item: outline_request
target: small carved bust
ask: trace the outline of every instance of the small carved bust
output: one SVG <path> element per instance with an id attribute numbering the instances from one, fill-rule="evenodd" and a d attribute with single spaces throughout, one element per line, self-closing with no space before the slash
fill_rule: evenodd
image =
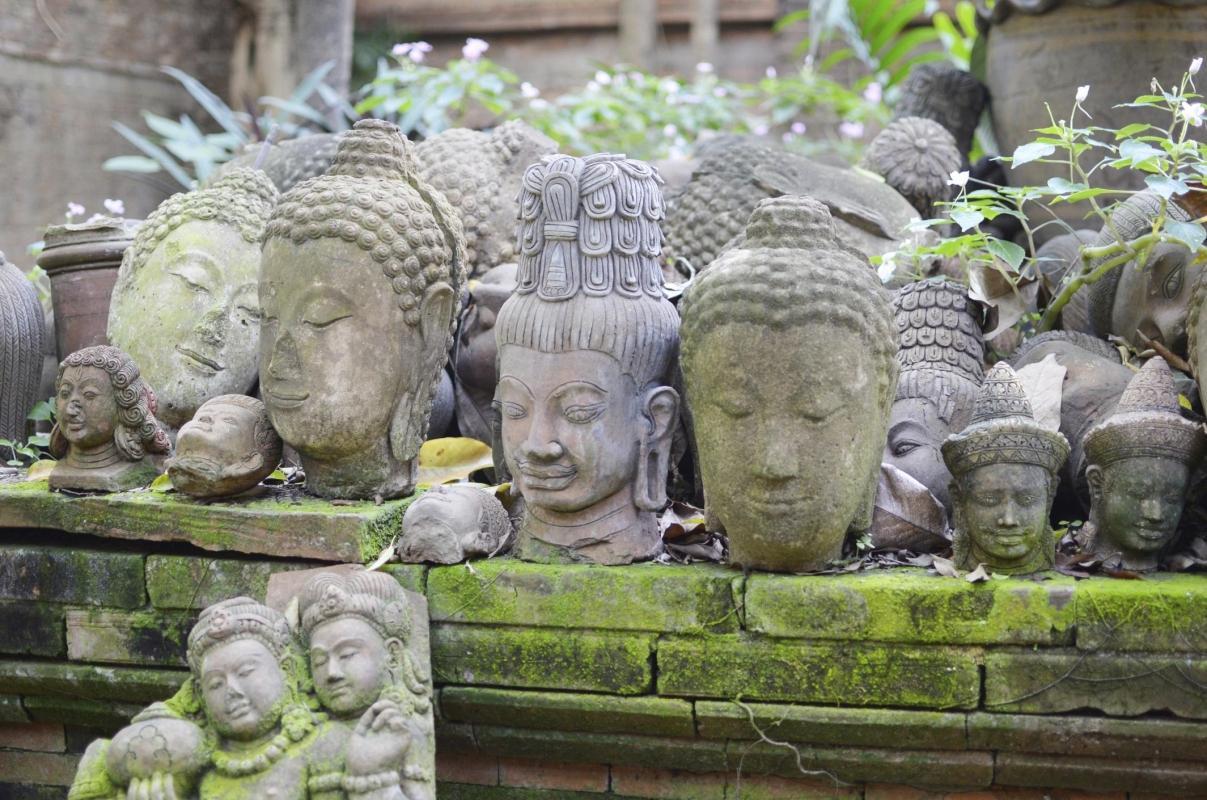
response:
<path id="1" fill-rule="evenodd" d="M 169 454 L 171 446 L 167 435 L 156 420 L 156 394 L 141 378 L 138 366 L 128 355 L 114 346 L 100 345 L 76 351 L 61 362 L 55 387 L 56 423 L 51 433 L 50 451 L 59 460 L 49 478 L 50 489 L 115 492 L 148 485 L 160 471 L 148 456 Z"/>
<path id="2" fill-rule="evenodd" d="M 982 112 L 989 101 L 989 91 L 975 76 L 948 63 L 930 62 L 914 67 L 905 81 L 894 112 L 896 118 L 920 117 L 936 121 L 952 134 L 963 160 L 967 159 Z"/>
<path id="3" fill-rule="evenodd" d="M 267 228 L 260 279 L 260 301 L 263 312 L 260 344 L 261 390 L 274 429 L 300 454 L 309 492 L 329 498 L 394 498 L 409 493 L 414 485 L 416 455 L 426 433 L 432 402 L 448 352 L 456 304 L 464 283 L 464 246 L 459 219 L 443 198 L 417 177 L 408 142 L 391 123 L 364 119 L 342 137 L 334 162 L 324 175 L 299 184 L 284 195 Z"/>
<path id="4" fill-rule="evenodd" d="M 520 199 L 519 268 L 517 291 L 502 305 L 495 328 L 499 352 L 499 381 L 495 399 L 501 421 L 499 438 L 506 466 L 525 501 L 525 513 L 517 535 L 516 554 L 527 560 L 620 564 L 652 558 L 662 550 L 655 512 L 663 508 L 672 434 L 677 422 L 679 397 L 668 384 L 678 345 L 678 314 L 663 294 L 660 268 L 662 201 L 658 174 L 645 163 L 607 153 L 586 157 L 550 156 L 528 169 Z"/>
<path id="5" fill-rule="evenodd" d="M 942 444 L 952 432 L 963 430 L 971 418 L 973 404 L 983 377 L 983 342 L 977 306 L 968 297 L 967 288 L 939 277 L 905 285 L 895 294 L 892 303 L 899 344 L 897 358 L 900 368 L 883 461 L 899 468 L 923 484 L 951 512 L 948 490 L 951 478 L 941 453 Z"/>
<path id="6" fill-rule="evenodd" d="M 980 563 L 993 571 L 1008 574 L 1027 574 L 1052 568 L 1056 547 L 1048 520 L 1060 470 L 1070 450 L 1064 435 L 1044 429 L 1035 421 L 1029 399 L 1010 366 L 1001 361 L 988 372 L 975 404 L 971 423 L 962 432 L 951 434 L 941 449 L 952 476 L 951 497 L 954 509 L 954 558 L 959 569 L 973 570 Z"/>
<path id="7" fill-rule="evenodd" d="M 896 343 L 889 297 L 868 264 L 840 242 L 827 207 L 812 198 L 786 196 L 761 202 L 750 219 L 743 247 L 723 254 L 688 290 L 682 301 L 683 373 L 692 413 L 707 510 L 728 532 L 732 564 L 784 572 L 816 569 L 840 555 L 847 532 L 868 530 L 897 375 Z"/>
<path id="8" fill-rule="evenodd" d="M 182 427 L 177 437 L 175 453 L 165 466 L 174 486 L 179 491 L 194 497 L 209 498 L 235 495 L 249 490 L 257 485 L 275 469 L 280 462 L 283 448 L 281 440 L 272 427 L 263 402 L 257 399 L 240 395 L 223 395 L 207 401 L 199 408 L 193 419 Z"/>
<path id="9" fill-rule="evenodd" d="M 1087 432 L 1084 445 L 1089 465 L 1085 471 L 1091 497 L 1090 518 L 1082 533 L 1082 548 L 1106 560 L 1116 560 L 1121 568 L 1137 571 L 1156 570 L 1159 557 L 1173 544 L 1187 496 L 1191 475 L 1201 460 L 1207 440 L 1201 426 L 1181 417 L 1172 375 L 1163 358 L 1152 357 L 1129 383 L 1113 414 Z"/>
<path id="10" fill-rule="evenodd" d="M 0 439 L 21 440 L 25 439 L 26 418 L 37 401 L 43 357 L 43 341 L 45 326 L 43 311 L 35 289 L 18 268 L 6 260 L 4 254 L 0 252 L 0 357 L 0 386 L 4 387 L 0 394 Z"/>
<path id="11" fill-rule="evenodd" d="M 399 554 L 402 561 L 454 564 L 473 557 L 492 556 L 502 552 L 510 543 L 512 535 L 511 524 L 506 511 L 492 492 L 474 486 L 454 484 L 434 487 L 412 503 L 404 514 Z"/>
<path id="12" fill-rule="evenodd" d="M 159 396 L 161 421 L 175 430 L 187 422 L 206 399 L 228 393 L 250 393 L 256 386 L 260 313 L 257 292 L 261 238 L 278 194 L 263 172 L 235 169 L 208 189 L 173 195 L 162 203 L 141 226 L 124 255 L 111 300 L 108 327 L 109 341 L 132 355 Z"/>
<path id="13" fill-rule="evenodd" d="M 937 216 L 936 203 L 948 200 L 951 194 L 950 174 L 959 169 L 964 159 L 950 133 L 939 122 L 919 117 L 902 117 L 892 122 L 874 138 L 864 155 L 864 164 L 869 169 L 885 178 L 886 182 L 910 202 L 924 220 Z"/>

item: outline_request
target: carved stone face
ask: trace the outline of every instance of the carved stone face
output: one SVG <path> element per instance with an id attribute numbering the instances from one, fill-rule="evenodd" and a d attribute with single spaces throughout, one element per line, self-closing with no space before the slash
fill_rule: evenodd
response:
<path id="1" fill-rule="evenodd" d="M 159 399 L 159 418 L 176 428 L 186 423 L 206 399 L 226 393 L 247 393 L 256 384 L 259 307 L 256 284 L 260 261 L 259 246 L 245 240 L 235 227 L 218 221 L 187 221 L 167 235 L 142 266 L 134 272 L 125 290 L 114 295 L 110 339 L 128 352 L 139 365 L 145 380 L 154 387 Z"/>
<path id="2" fill-rule="evenodd" d="M 406 365 L 415 363 L 423 356 L 419 331 L 405 324 L 396 293 L 391 288 L 378 264 L 354 244 L 335 239 L 309 240 L 298 247 L 283 239 L 269 239 L 264 248 L 260 295 L 264 318 L 260 345 L 262 394 L 274 426 L 284 440 L 303 456 L 321 460 L 345 458 L 386 446 L 394 408 L 414 391 Z"/>
<path id="3" fill-rule="evenodd" d="M 286 696 L 286 682 L 280 664 L 265 645 L 254 639 L 241 639 L 213 647 L 201 660 L 200 683 L 207 716 L 220 736 L 237 741 L 244 741 L 259 738 L 275 728 L 280 721 L 281 707 Z"/>
<path id="4" fill-rule="evenodd" d="M 1047 537 L 1050 505 L 1049 474 L 1043 467 L 1032 464 L 999 463 L 975 467 L 953 484 L 957 537 L 966 537 L 968 555 L 965 563 L 971 568 L 980 562 L 997 571 L 1025 571 L 1028 567 L 1043 568 L 1051 559 L 1051 554 L 1040 553 L 1039 549 Z"/>
<path id="5" fill-rule="evenodd" d="M 951 432 L 949 424 L 942 420 L 934 404 L 922 398 L 907 398 L 895 401 L 891 409 L 888 436 L 882 460 L 900 469 L 923 484 L 946 507 L 950 508 L 949 487 L 951 475 L 942 457 L 941 444 Z"/>
<path id="6" fill-rule="evenodd" d="M 204 404 L 192 419 L 179 430 L 175 454 L 167 466 L 174 485 L 179 490 L 195 496 L 215 496 L 243 491 L 258 483 L 276 464 L 267 464 L 255 437 L 258 415 L 250 409 L 227 402 L 211 400 Z"/>
<path id="7" fill-rule="evenodd" d="M 869 483 L 882 454 L 886 409 L 881 407 L 870 355 L 856 335 L 836 335 L 835 327 L 809 322 L 781 331 L 750 323 L 729 323 L 701 335 L 685 368 L 689 401 L 692 405 L 706 500 L 734 540 L 742 540 L 735 562 L 786 569 L 791 564 L 814 563 L 838 556 L 846 530 L 868 500 Z M 797 533 L 805 526 L 816 533 L 804 537 Z"/>
<path id="8" fill-rule="evenodd" d="M 388 670 L 389 656 L 386 643 L 375 629 L 365 621 L 354 617 L 344 617 L 317 625 L 309 636 L 309 657 L 317 695 L 321 704 L 339 718 L 360 715 L 379 698 L 382 690 L 392 681 Z"/>
<path id="9" fill-rule="evenodd" d="M 1174 244 L 1161 244 L 1154 247 L 1144 268 L 1139 270 L 1131 262 L 1121 270 L 1112 309 L 1111 331 L 1133 343 L 1140 344 L 1136 330 L 1164 344 L 1175 353 L 1184 353 L 1186 349 L 1187 319 L 1192 291 L 1203 266 L 1190 266 L 1191 254 L 1185 246 Z"/>
<path id="10" fill-rule="evenodd" d="M 56 388 L 56 413 L 61 432 L 72 447 L 85 449 L 98 447 L 112 441 L 116 429 L 117 405 L 109 374 L 99 367 L 80 366 L 65 368 Z"/>
<path id="11" fill-rule="evenodd" d="M 549 354 L 507 344 L 501 349 L 499 386 L 495 395 L 502 421 L 502 440 L 509 470 L 530 507 L 566 513 L 582 511 L 619 495 L 632 495 L 637 468 L 639 433 L 634 424 L 642 415 L 633 378 L 623 373 L 619 362 L 608 354 L 587 350 Z"/>
<path id="12" fill-rule="evenodd" d="M 1187 465 L 1175 459 L 1145 456 L 1118 460 L 1103 467 L 1091 466 L 1087 472 L 1092 500 L 1092 513 L 1100 543 L 1095 549 L 1104 554 L 1121 552 L 1126 563 L 1131 555 L 1142 560 L 1164 549 L 1175 536 L 1185 502 L 1189 471 Z"/>
<path id="13" fill-rule="evenodd" d="M 408 507 L 403 519 L 403 534 L 399 542 L 399 556 L 403 561 L 412 562 L 422 561 L 449 564 L 457 563 L 476 555 L 488 555 L 498 552 L 511 532 L 504 509 L 493 496 L 475 486 L 455 485 L 435 487 L 425 493 Z"/>

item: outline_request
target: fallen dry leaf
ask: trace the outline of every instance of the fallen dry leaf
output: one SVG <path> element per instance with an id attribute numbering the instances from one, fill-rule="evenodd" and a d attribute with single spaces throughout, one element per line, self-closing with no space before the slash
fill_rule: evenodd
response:
<path id="1" fill-rule="evenodd" d="M 882 463 L 875 501 L 871 531 L 871 543 L 876 550 L 909 550 L 919 554 L 945 549 L 951 545 L 947 533 L 947 521 L 945 509 L 924 485 L 908 474 L 892 465 Z"/>
<path id="2" fill-rule="evenodd" d="M 979 564 L 976 568 L 963 577 L 967 582 L 974 583 L 988 581 L 990 577 L 983 564 Z"/>
<path id="3" fill-rule="evenodd" d="M 1049 354 L 1038 363 L 1029 364 L 1017 370 L 1016 373 L 1031 404 L 1036 421 L 1047 430 L 1058 431 L 1060 426 L 1063 391 L 1063 383 L 1068 369 L 1057 362 L 1055 354 Z"/>
<path id="4" fill-rule="evenodd" d="M 954 562 L 949 559 L 938 556 L 934 556 L 932 566 L 938 574 L 947 577 L 956 578 L 960 576 L 959 570 L 955 567 Z"/>

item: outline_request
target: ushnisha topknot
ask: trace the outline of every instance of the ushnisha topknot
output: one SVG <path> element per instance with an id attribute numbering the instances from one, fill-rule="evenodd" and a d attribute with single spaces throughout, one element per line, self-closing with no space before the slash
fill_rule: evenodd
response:
<path id="1" fill-rule="evenodd" d="M 1035 421 L 1031 404 L 1013 369 L 1006 362 L 998 362 L 986 376 L 974 405 L 971 423 L 963 431 L 950 435 L 942 446 L 942 454 L 949 469 L 956 478 L 979 466 L 1001 463 L 1031 464 L 1042 467 L 1054 477 L 1069 454 L 1069 445 L 1063 434 L 1045 429 Z"/>
<path id="2" fill-rule="evenodd" d="M 804 196 L 782 196 L 761 201 L 749 219 L 743 248 L 726 252 L 700 274 L 681 300 L 683 355 L 685 359 L 706 332 L 730 323 L 754 323 L 780 330 L 823 320 L 861 335 L 875 363 L 884 367 L 876 370 L 884 406 L 889 405 L 897 373 L 894 357 L 897 351 L 896 335 L 886 291 L 865 259 L 839 242 L 829 210 L 820 202 Z M 741 255 L 747 251 L 760 251 L 760 257 L 755 263 Z M 801 259 L 801 250 L 810 251 L 809 259 Z"/>
<path id="3" fill-rule="evenodd" d="M 203 610 L 189 635 L 187 651 L 189 663 L 195 677 L 200 678 L 202 662 L 206 653 L 217 646 L 244 639 L 253 639 L 263 644 L 279 661 L 284 662 L 296 654 L 295 642 L 287 621 L 279 612 L 248 597 L 236 597 L 212 605 Z"/>
<path id="4" fill-rule="evenodd" d="M 1195 464 L 1203 454 L 1207 439 L 1202 426 L 1182 417 L 1171 371 L 1163 358 L 1158 356 L 1150 359 L 1129 383 L 1112 414 L 1087 432 L 1084 441 L 1088 463 L 1104 466 L 1125 459 L 1141 457 L 1169 458 L 1184 463 Z"/>
<path id="5" fill-rule="evenodd" d="M 385 639 L 396 638 L 405 642 L 409 640 L 411 631 L 410 611 L 405 593 L 396 580 L 383 573 L 372 571 L 358 571 L 345 578 L 333 573 L 322 573 L 306 583 L 299 597 L 302 633 L 308 637 L 318 625 L 334 620 L 353 617 L 363 620 L 371 626 Z"/>

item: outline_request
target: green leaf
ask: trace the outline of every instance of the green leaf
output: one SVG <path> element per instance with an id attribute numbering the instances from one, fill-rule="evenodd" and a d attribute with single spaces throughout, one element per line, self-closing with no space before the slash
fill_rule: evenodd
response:
<path id="1" fill-rule="evenodd" d="M 148 127 L 154 132 L 167 139 L 187 139 L 191 138 L 183 125 L 174 121 L 147 111 L 143 111 L 142 115 Z"/>
<path id="2" fill-rule="evenodd" d="M 1081 202 L 1080 201 L 1105 194 L 1111 194 L 1114 190 L 1103 188 L 1089 188 L 1074 193 L 1062 198 L 1058 198 L 1053 202 L 1057 202 L 1062 199 L 1066 202 L 1073 203 Z"/>
<path id="3" fill-rule="evenodd" d="M 259 98 L 261 104 L 284 111 L 289 114 L 297 116 L 319 125 L 325 125 L 326 119 L 321 113 L 305 103 L 268 96 Z"/>
<path id="4" fill-rule="evenodd" d="M 991 237 L 986 244 L 986 248 L 994 255 L 1009 265 L 1013 270 L 1017 272 L 1025 256 L 1025 249 L 1015 243 Z"/>
<path id="5" fill-rule="evenodd" d="M 959 225 L 962 231 L 967 231 L 975 227 L 985 219 L 984 215 L 980 212 L 973 209 L 955 209 L 950 214 L 951 219 Z"/>
<path id="6" fill-rule="evenodd" d="M 189 93 L 225 131 L 240 138 L 240 142 L 245 144 L 249 139 L 248 134 L 240 124 L 235 114 L 228 105 L 196 79 L 182 70 L 169 66 L 163 66 L 162 70 L 180 82 Z"/>
<path id="7" fill-rule="evenodd" d="M 305 76 L 295 89 L 290 98 L 294 102 L 303 103 L 309 99 L 311 95 L 315 93 L 319 85 L 335 66 L 335 60 L 330 60 L 318 66 Z"/>
<path id="8" fill-rule="evenodd" d="M 1050 144 L 1034 142 L 1017 147 L 1014 152 L 1011 161 L 1011 168 L 1013 169 L 1019 166 L 1053 154 L 1056 148 Z"/>
<path id="9" fill-rule="evenodd" d="M 1184 181 L 1179 178 L 1172 178 L 1160 175 L 1149 175 L 1145 177 L 1145 184 L 1153 191 L 1163 198 L 1168 199 L 1173 195 L 1180 195 L 1188 193 L 1190 190 L 1188 185 Z"/>
<path id="10" fill-rule="evenodd" d="M 36 403 L 26 418 L 32 421 L 50 421 L 54 415 L 54 410 L 52 405 L 46 400 L 41 400 Z"/>
<path id="11" fill-rule="evenodd" d="M 143 156 L 128 155 L 109 158 L 102 165 L 102 169 L 106 171 L 121 171 L 137 173 L 154 173 L 162 170 L 161 165 L 154 159 Z"/>
<path id="12" fill-rule="evenodd" d="M 193 186 L 193 181 L 174 159 L 161 147 L 122 123 L 115 121 L 111 124 L 116 131 L 149 157 L 153 159 L 179 183 L 185 188 L 191 190 Z"/>
<path id="13" fill-rule="evenodd" d="M 1193 253 L 1207 240 L 1207 233 L 1202 224 L 1195 222 L 1187 222 L 1170 220 L 1165 223 L 1165 232 L 1185 243 Z"/>
<path id="14" fill-rule="evenodd" d="M 1049 189 L 1059 194 L 1064 194 L 1072 192 L 1077 192 L 1087 189 L 1086 184 L 1072 182 L 1064 178 L 1058 177 L 1053 177 L 1048 180 L 1047 185 Z"/>
<path id="15" fill-rule="evenodd" d="M 150 491 L 157 492 L 167 492 L 175 490 L 167 473 L 163 473 L 156 477 L 149 486 Z"/>
<path id="16" fill-rule="evenodd" d="M 1143 162 L 1155 157 L 1159 157 L 1163 155 L 1162 151 L 1155 148 L 1145 142 L 1135 139 L 1127 139 L 1120 144 L 1119 153 L 1121 158 L 1130 160 L 1130 166 L 1135 167 Z"/>
<path id="17" fill-rule="evenodd" d="M 1152 125 L 1145 123 L 1133 123 L 1127 125 L 1115 132 L 1115 140 L 1126 139 L 1140 133 L 1144 132 L 1153 128 Z"/>

